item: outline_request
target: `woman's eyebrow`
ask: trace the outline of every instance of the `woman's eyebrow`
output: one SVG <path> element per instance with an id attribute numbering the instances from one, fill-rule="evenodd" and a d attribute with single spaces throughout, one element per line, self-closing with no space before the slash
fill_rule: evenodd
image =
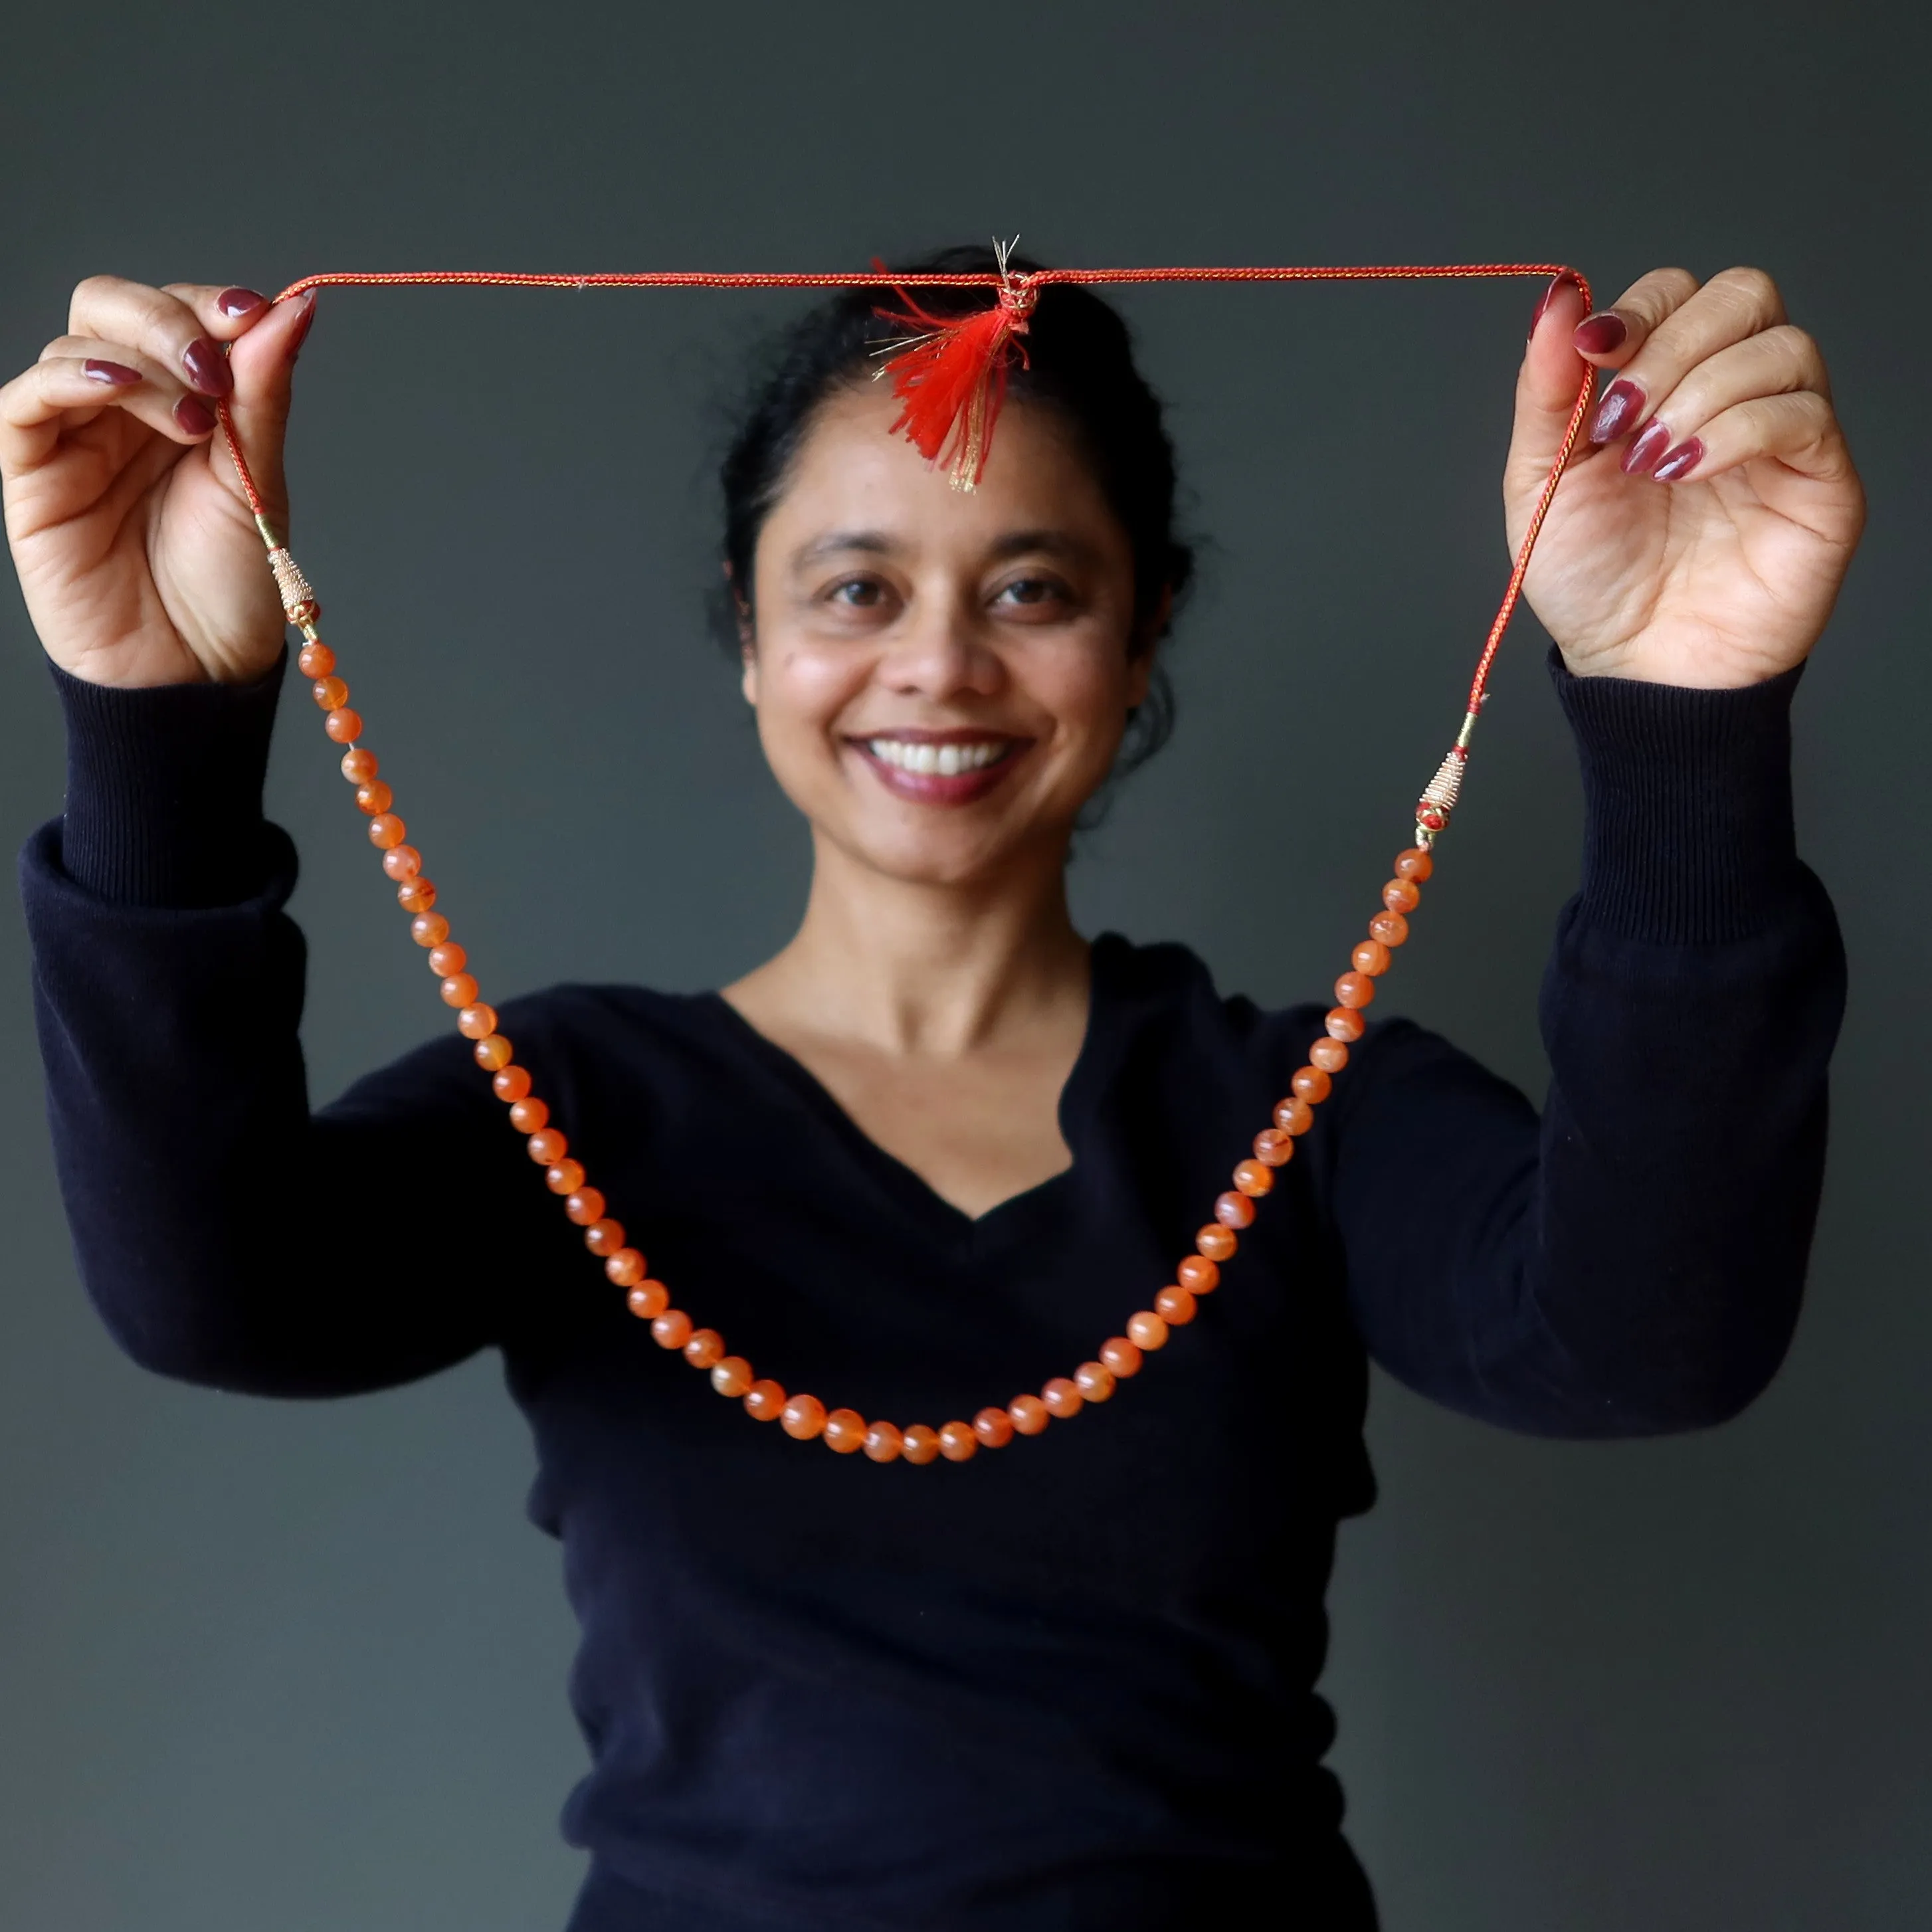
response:
<path id="1" fill-rule="evenodd" d="M 995 540 L 989 549 L 993 558 L 1003 560 L 1021 555 L 1042 554 L 1082 561 L 1092 555 L 1091 545 L 1065 531 L 1048 528 L 1013 531 Z"/>
<path id="2" fill-rule="evenodd" d="M 889 555 L 896 547 L 891 538 L 882 532 L 858 530 L 830 532 L 811 542 L 795 553 L 794 565 L 806 567 L 834 555 L 852 551 Z"/>

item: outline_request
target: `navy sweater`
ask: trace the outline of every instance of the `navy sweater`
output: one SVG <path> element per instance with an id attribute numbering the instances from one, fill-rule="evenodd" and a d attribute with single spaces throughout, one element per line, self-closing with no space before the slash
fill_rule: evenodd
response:
<path id="1" fill-rule="evenodd" d="M 154 1371 L 231 1391 L 322 1398 L 400 1384 L 495 1348 L 538 1448 L 532 1517 L 558 1538 L 584 1637 L 572 1692 L 592 1761 L 563 1819 L 592 1860 L 571 1931 L 1168 1931 L 1227 1920 L 1364 1932 L 1374 1908 L 1344 1840 L 1318 1676 L 1335 1526 L 1373 1499 L 1362 1433 L 1368 1360 L 1450 1407 L 1515 1430 L 1580 1438 L 1643 1435 L 1720 1423 L 1766 1386 L 1792 1336 L 1818 1196 L 1843 964 L 1830 906 L 1792 843 L 1786 719 L 1796 676 L 1723 693 L 1574 678 L 1552 665 L 1582 754 L 1588 813 L 1582 890 L 1561 915 L 1541 1001 L 1553 1081 L 1543 1112 L 1442 1039 L 1396 1018 L 1375 1022 L 1214 1296 L 1104 1409 L 962 1466 L 874 1466 L 757 1426 L 650 1336 L 557 1210 L 460 1037 L 440 1036 L 312 1112 L 299 1043 L 304 944 L 284 910 L 296 860 L 260 805 L 279 673 L 257 686 L 108 691 L 58 676 L 71 748 L 65 813 L 28 841 L 22 871 L 53 1143 L 83 1279 L 118 1343 Z M 1070 1370 L 1157 1291 L 1318 1030 L 1325 1000 L 1272 1012 L 1220 993 L 1190 952 L 1104 936 L 1094 945 L 1091 1020 L 1060 1108 L 1071 1169 L 972 1220 L 865 1137 L 807 1072 L 715 996 L 571 983 L 506 1003 L 501 1022 L 600 1185 L 679 1300 L 773 1376 L 868 1414 L 939 1424 Z"/>

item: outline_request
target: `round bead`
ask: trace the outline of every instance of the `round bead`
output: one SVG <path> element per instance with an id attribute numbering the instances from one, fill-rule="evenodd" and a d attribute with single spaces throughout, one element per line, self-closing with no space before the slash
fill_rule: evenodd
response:
<path id="1" fill-rule="evenodd" d="M 618 1286 L 628 1288 L 642 1282 L 646 1273 L 646 1257 L 634 1246 L 620 1246 L 605 1260 L 605 1270 L 608 1278 Z"/>
<path id="2" fill-rule="evenodd" d="M 512 1065 L 500 1070 L 493 1081 L 493 1089 L 500 1101 L 513 1103 L 521 1100 L 530 1094 L 532 1082 L 527 1069 Z"/>
<path id="3" fill-rule="evenodd" d="M 787 1403 L 787 1394 L 782 1384 L 771 1379 L 761 1379 L 753 1382 L 744 1396 L 744 1408 L 754 1419 L 762 1422 L 778 1420 Z"/>
<path id="4" fill-rule="evenodd" d="M 509 1040 L 500 1034 L 494 1033 L 476 1042 L 472 1050 L 472 1056 L 476 1064 L 487 1071 L 494 1071 L 508 1064 L 512 1056 L 513 1047 Z"/>
<path id="5" fill-rule="evenodd" d="M 466 967 L 466 951 L 462 946 L 452 941 L 443 944 L 429 950 L 427 962 L 431 973 L 441 979 L 464 972 Z"/>
<path id="6" fill-rule="evenodd" d="M 1016 1431 L 1022 1435 L 1034 1436 L 1044 1431 L 1051 1419 L 1051 1412 L 1040 1396 L 1026 1394 L 1015 1398 L 1007 1406 L 1007 1413 Z"/>
<path id="7" fill-rule="evenodd" d="M 1279 1128 L 1269 1128 L 1257 1135 L 1252 1144 L 1255 1158 L 1271 1168 L 1280 1167 L 1292 1158 L 1294 1150 L 1294 1140 L 1288 1132 Z"/>
<path id="8" fill-rule="evenodd" d="M 355 794 L 355 801 L 358 808 L 364 813 L 372 816 L 388 812 L 393 802 L 392 789 L 385 782 L 375 781 L 358 786 Z"/>
<path id="9" fill-rule="evenodd" d="M 669 1291 L 664 1284 L 652 1279 L 645 1279 L 631 1288 L 627 1295 L 627 1303 L 632 1312 L 642 1318 L 652 1320 L 665 1312 L 670 1304 Z"/>
<path id="10" fill-rule="evenodd" d="M 1359 1014 L 1344 1005 L 1331 1010 L 1325 1017 L 1324 1028 L 1330 1037 L 1346 1042 L 1359 1040 L 1365 1031 L 1366 1023 Z"/>
<path id="11" fill-rule="evenodd" d="M 546 1128 L 530 1136 L 526 1144 L 531 1160 L 547 1167 L 562 1160 L 568 1144 L 564 1135 L 556 1128 Z M 580 1184 L 580 1180 L 566 1191 L 574 1191 L 574 1185 Z"/>
<path id="12" fill-rule="evenodd" d="M 406 843 L 394 847 L 384 853 L 382 864 L 385 874 L 394 880 L 402 882 L 414 878 L 420 871 L 421 856 L 418 849 Z"/>
<path id="13" fill-rule="evenodd" d="M 1196 1246 L 1199 1255 L 1216 1262 L 1230 1258 L 1238 1247 L 1238 1238 L 1233 1229 L 1219 1220 L 1206 1225 L 1197 1233 Z"/>
<path id="14" fill-rule="evenodd" d="M 399 882 L 397 898 L 398 904 L 405 911 L 416 914 L 428 913 L 436 902 L 437 890 L 433 882 L 418 876 Z"/>
<path id="15" fill-rule="evenodd" d="M 1360 943 L 1354 950 L 1352 958 L 1355 970 L 1372 977 L 1378 976 L 1387 970 L 1390 962 L 1390 949 L 1377 940 L 1370 939 Z"/>
<path id="16" fill-rule="evenodd" d="M 440 996 L 445 1004 L 458 1008 L 468 1007 L 476 1001 L 479 990 L 478 982 L 473 976 L 466 973 L 457 973 L 443 979 L 440 987 Z"/>
<path id="17" fill-rule="evenodd" d="M 362 748 L 355 748 L 345 753 L 340 762 L 340 770 L 344 778 L 352 784 L 360 785 L 374 779 L 379 769 L 379 760 L 374 753 Z"/>
<path id="18" fill-rule="evenodd" d="M 1395 861 L 1394 869 L 1397 878 L 1418 883 L 1426 881 L 1432 876 L 1433 868 L 1432 858 L 1428 852 L 1418 847 L 1411 847 L 1399 854 Z"/>
<path id="19" fill-rule="evenodd" d="M 334 711 L 346 705 L 349 694 L 349 687 L 345 681 L 338 676 L 326 676 L 317 679 L 312 686 L 312 694 L 317 706 L 326 712 Z"/>
<path id="20" fill-rule="evenodd" d="M 940 1450 L 938 1433 L 925 1424 L 913 1424 L 905 1428 L 902 1435 L 902 1453 L 905 1461 L 921 1466 L 938 1460 Z"/>
<path id="21" fill-rule="evenodd" d="M 868 1427 L 863 1418 L 855 1411 L 846 1407 L 833 1410 L 826 1416 L 822 1436 L 828 1447 L 840 1454 L 849 1454 L 860 1450 L 864 1444 Z"/>
<path id="22" fill-rule="evenodd" d="M 1127 1325 L 1129 1337 L 1143 1351 L 1156 1350 L 1164 1346 L 1168 1338 L 1168 1324 L 1159 1314 L 1149 1310 L 1135 1313 Z"/>
<path id="23" fill-rule="evenodd" d="M 898 1459 L 903 1451 L 904 1438 L 898 1426 L 888 1421 L 874 1420 L 868 1427 L 863 1446 L 867 1458 L 878 1462 L 889 1462 Z"/>
<path id="24" fill-rule="evenodd" d="M 1373 979 L 1364 973 L 1352 970 L 1341 976 L 1335 983 L 1334 992 L 1337 1001 L 1345 1007 L 1358 1008 L 1372 1004 L 1376 993 Z"/>
<path id="25" fill-rule="evenodd" d="M 1294 1075 L 1291 1084 L 1293 1092 L 1312 1106 L 1319 1103 L 1329 1096 L 1333 1084 L 1328 1073 L 1312 1064 L 1300 1069 Z"/>
<path id="26" fill-rule="evenodd" d="M 1197 1296 L 1212 1292 L 1220 1283 L 1220 1270 L 1217 1263 L 1203 1255 L 1184 1258 L 1176 1270 L 1178 1282 Z"/>
<path id="27" fill-rule="evenodd" d="M 1100 1361 L 1088 1361 L 1080 1365 L 1074 1372 L 1073 1381 L 1087 1402 L 1105 1402 L 1114 1390 L 1116 1379 L 1114 1372 Z"/>
<path id="28" fill-rule="evenodd" d="M 1312 1042 L 1309 1048 L 1310 1059 L 1312 1065 L 1329 1075 L 1339 1072 L 1347 1064 L 1348 1049 L 1341 1041 L 1324 1037 Z"/>
<path id="29" fill-rule="evenodd" d="M 1142 1352 L 1137 1345 L 1124 1336 L 1115 1336 L 1104 1342 L 1100 1352 L 1100 1363 L 1117 1378 L 1130 1378 L 1138 1372 L 1142 1363 Z"/>
<path id="30" fill-rule="evenodd" d="M 405 821 L 392 812 L 383 812 L 372 817 L 367 829 L 370 842 L 378 848 L 387 851 L 402 844 L 406 832 Z"/>
<path id="31" fill-rule="evenodd" d="M 728 1355 L 716 1364 L 710 1370 L 710 1379 L 713 1388 L 719 1394 L 731 1398 L 742 1398 L 752 1386 L 754 1378 L 751 1364 L 745 1358 Z"/>
<path id="32" fill-rule="evenodd" d="M 1405 915 L 1415 910 L 1420 902 L 1419 889 L 1409 880 L 1399 878 L 1390 880 L 1382 889 L 1382 897 L 1384 908 L 1390 912 Z"/>
<path id="33" fill-rule="evenodd" d="M 1246 1193 L 1232 1190 L 1218 1196 L 1214 1208 L 1216 1220 L 1225 1229 L 1245 1229 L 1252 1224 L 1256 1214 L 1252 1200 Z"/>
<path id="34" fill-rule="evenodd" d="M 724 1358 L 725 1349 L 722 1337 L 715 1329 L 701 1328 L 692 1331 L 682 1345 L 682 1352 L 686 1360 L 693 1366 L 708 1370 Z"/>
<path id="35" fill-rule="evenodd" d="M 307 643 L 298 655 L 297 664 L 302 674 L 312 679 L 320 679 L 328 676 L 335 670 L 337 656 L 330 646 L 318 639 Z"/>
<path id="36" fill-rule="evenodd" d="M 509 1118 L 513 1126 L 525 1134 L 534 1133 L 548 1124 L 550 1112 L 547 1103 L 539 1098 L 526 1097 L 518 1100 L 510 1108 Z"/>
<path id="37" fill-rule="evenodd" d="M 989 1406 L 976 1412 L 973 1421 L 974 1430 L 981 1442 L 987 1448 L 998 1449 L 1010 1443 L 1015 1432 L 1012 1419 L 1006 1408 Z"/>
<path id="38" fill-rule="evenodd" d="M 826 1412 L 821 1401 L 807 1393 L 793 1396 L 784 1403 L 780 1419 L 784 1431 L 795 1439 L 808 1441 L 818 1436 L 825 1426 Z"/>
<path id="39" fill-rule="evenodd" d="M 1058 1419 L 1069 1419 L 1078 1414 L 1084 1404 L 1084 1397 L 1077 1384 L 1070 1377 L 1055 1377 L 1046 1382 L 1040 1392 L 1041 1399 L 1051 1414 Z"/>
<path id="40" fill-rule="evenodd" d="M 625 1232 L 621 1223 L 613 1218 L 604 1218 L 591 1224 L 584 1230 L 584 1244 L 590 1252 L 600 1257 L 610 1257 L 621 1250 L 625 1244 Z"/>
<path id="41" fill-rule="evenodd" d="M 1374 939 L 1391 948 L 1399 946 L 1405 942 L 1409 934 L 1408 922 L 1400 911 L 1384 910 L 1370 919 L 1369 932 Z"/>
<path id="42" fill-rule="evenodd" d="M 496 1010 L 486 1003 L 479 1002 L 464 1007 L 458 1014 L 457 1024 L 459 1032 L 465 1036 L 473 1040 L 482 1038 L 496 1030 L 498 1017 Z"/>
<path id="43" fill-rule="evenodd" d="M 546 1186 L 553 1193 L 568 1196 L 574 1195 L 585 1185 L 585 1171 L 581 1163 L 571 1158 L 561 1158 L 549 1167 L 545 1177 Z M 538 1137 L 532 1136 L 532 1142 Z"/>
<path id="44" fill-rule="evenodd" d="M 1246 1160 L 1238 1164 L 1232 1177 L 1237 1188 L 1244 1195 L 1260 1197 L 1270 1192 L 1275 1182 L 1272 1167 L 1258 1160 Z"/>
<path id="45" fill-rule="evenodd" d="M 978 1452 L 980 1440 L 969 1424 L 956 1419 L 942 1426 L 938 1434 L 940 1454 L 947 1460 L 957 1462 L 969 1460 Z"/>
<path id="46" fill-rule="evenodd" d="M 580 1226 L 587 1226 L 604 1216 L 607 1202 L 602 1192 L 593 1187 L 585 1187 L 580 1183 L 579 1187 L 570 1193 L 565 1203 L 566 1217 Z"/>
<path id="47" fill-rule="evenodd" d="M 1197 1311 L 1196 1298 L 1186 1288 L 1175 1284 L 1165 1287 L 1155 1298 L 1154 1311 L 1170 1326 L 1185 1325 L 1192 1321 Z"/>
<path id="48" fill-rule="evenodd" d="M 1274 1119 L 1277 1129 L 1292 1135 L 1305 1133 L 1312 1124 L 1313 1112 L 1306 1102 L 1297 1095 L 1284 1098 L 1277 1104 L 1274 1112 Z"/>
<path id="49" fill-rule="evenodd" d="M 325 732 L 330 739 L 338 742 L 352 743 L 361 735 L 364 726 L 359 714 L 352 709 L 344 707 L 328 712 L 325 719 Z"/>
<path id="50" fill-rule="evenodd" d="M 662 1348 L 674 1351 L 681 1350 L 691 1337 L 693 1325 L 688 1313 L 674 1307 L 668 1307 L 651 1322 L 652 1337 Z"/>
<path id="51" fill-rule="evenodd" d="M 448 920 L 442 914 L 426 911 L 417 914 L 412 920 L 410 928 L 411 938 L 420 947 L 434 948 L 447 939 L 449 930 Z"/>

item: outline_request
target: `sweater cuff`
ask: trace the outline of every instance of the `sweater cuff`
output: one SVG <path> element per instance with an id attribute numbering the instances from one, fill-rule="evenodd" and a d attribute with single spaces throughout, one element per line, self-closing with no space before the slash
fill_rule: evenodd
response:
<path id="1" fill-rule="evenodd" d="M 1706 690 L 1612 677 L 1573 676 L 1552 648 L 1550 668 L 1579 748 L 1586 804 L 1580 909 L 1594 923 L 1634 939 L 1675 944 L 1721 943 L 1763 932 L 1802 887 L 1792 820 L 1789 709 L 1804 665 L 1750 687 Z"/>
<path id="2" fill-rule="evenodd" d="M 288 659 L 286 650 L 272 670 L 251 684 L 206 682 L 127 688 L 104 686 L 74 677 L 50 664 L 67 726 L 67 793 L 61 836 L 61 868 L 82 889 L 109 902 L 189 910 L 236 904 L 260 892 L 270 868 L 262 800 L 274 710 Z"/>

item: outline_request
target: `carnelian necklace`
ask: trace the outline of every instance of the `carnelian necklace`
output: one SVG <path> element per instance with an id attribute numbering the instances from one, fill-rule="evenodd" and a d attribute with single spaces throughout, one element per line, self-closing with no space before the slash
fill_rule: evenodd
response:
<path id="1" fill-rule="evenodd" d="M 1304 1132 L 1365 1028 L 1363 1017 L 1432 872 L 1432 848 L 1454 808 L 1495 656 L 1518 601 L 1532 550 L 1592 400 L 1594 371 L 1586 368 L 1560 449 L 1542 488 L 1477 664 L 1460 733 L 1414 807 L 1414 843 L 1398 853 L 1378 912 L 1334 989 L 1336 1004 L 1274 1112 L 1167 1285 L 1072 1374 L 940 1427 L 873 1419 L 760 1376 L 715 1329 L 698 1327 L 656 1280 L 538 1097 L 456 941 L 370 751 L 333 650 L 319 635 L 320 604 L 266 514 L 225 402 L 218 406 L 227 448 L 262 536 L 288 620 L 304 638 L 298 659 L 332 740 L 347 748 L 340 763 L 389 879 L 457 1024 L 564 1212 L 659 1345 L 708 1375 L 716 1390 L 793 1438 L 884 1462 L 964 1462 L 1106 1400 L 1196 1316 Z M 1024 358 L 1023 338 L 1040 288 L 1059 284 L 1536 278 L 1572 279 L 1589 302 L 1588 281 L 1563 264 L 1006 271 L 962 274 L 515 273 L 454 272 L 317 274 L 290 284 L 278 302 L 322 286 L 456 284 L 539 287 L 876 288 L 896 292 L 910 313 L 890 318 L 917 331 L 884 366 L 904 405 L 896 423 L 932 461 L 946 461 L 955 487 L 970 490 L 982 475 L 1012 357 Z M 928 315 L 904 291 L 916 287 L 987 288 L 992 304 L 959 317 Z"/>

